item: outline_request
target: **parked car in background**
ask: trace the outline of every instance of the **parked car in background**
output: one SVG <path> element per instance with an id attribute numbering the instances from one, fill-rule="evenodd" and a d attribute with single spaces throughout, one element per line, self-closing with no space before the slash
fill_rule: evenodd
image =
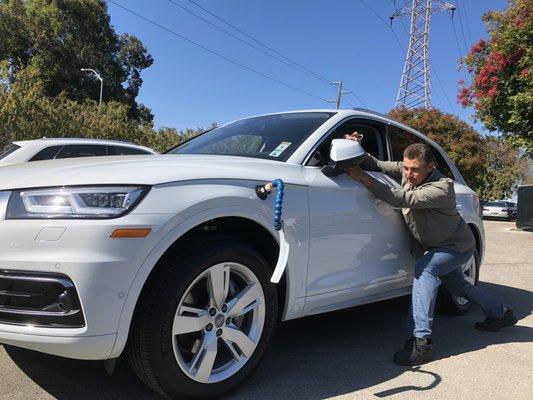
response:
<path id="1" fill-rule="evenodd" d="M 505 201 L 488 201 L 483 207 L 483 218 L 504 219 L 510 221 L 513 215 L 513 208 Z M 514 215 L 516 215 L 516 207 L 514 207 Z"/>
<path id="2" fill-rule="evenodd" d="M 381 160 L 401 161 L 404 148 L 411 143 L 427 143 L 433 151 L 439 170 L 454 181 L 457 208 L 476 238 L 476 251 L 462 267 L 466 279 L 476 285 L 484 250 L 484 231 L 479 200 L 443 149 L 420 132 L 380 114 L 364 110 L 334 110 L 329 109 L 270 114 L 235 121 L 188 140 L 164 155 L 43 161 L 0 168 L 0 288 L 3 298 L 0 308 L 0 342 L 75 359 L 112 360 L 124 354 L 139 377 L 161 395 L 175 399 L 187 396 L 217 398 L 231 391 L 251 375 L 272 340 L 276 325 L 283 321 L 407 295 L 411 292 L 415 264 L 401 210 L 376 199 L 361 183 L 346 175 L 341 163 L 337 174 L 330 174 L 339 146 L 357 146 L 343 137 L 354 130 L 364 135 L 362 145 L 366 151 Z M 272 224 L 277 196 L 260 197 L 257 187 L 278 178 L 284 182 L 283 233 L 289 249 L 287 269 L 278 285 L 270 282 L 280 251 L 281 236 Z M 438 297 L 449 311 L 462 314 L 471 306 L 469 300 L 452 295 L 444 290 Z M 401 184 L 380 172 L 369 173 L 393 189 Z"/>
<path id="3" fill-rule="evenodd" d="M 508 205 L 508 206 L 511 211 L 511 219 L 516 219 L 517 215 L 517 206 L 515 202 L 507 201 L 504 202 Z"/>
<path id="4" fill-rule="evenodd" d="M 100 156 L 123 155 L 158 154 L 155 150 L 145 147 L 125 142 L 94 139 L 72 138 L 42 138 L 42 139 L 13 142 L 0 151 L 0 167 L 13 164 L 36 161 L 56 159 Z"/>

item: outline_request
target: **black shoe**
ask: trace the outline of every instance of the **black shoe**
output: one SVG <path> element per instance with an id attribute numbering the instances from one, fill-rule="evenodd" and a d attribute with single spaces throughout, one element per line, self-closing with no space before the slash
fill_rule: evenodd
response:
<path id="1" fill-rule="evenodd" d="M 432 356 L 433 344 L 430 337 L 420 338 L 412 337 L 405 342 L 404 348 L 394 354 L 394 362 L 400 365 L 407 366 L 421 365 L 430 360 Z"/>
<path id="2" fill-rule="evenodd" d="M 495 332 L 504 327 L 508 327 L 517 324 L 518 320 L 511 309 L 507 309 L 501 318 L 491 318 L 487 317 L 484 321 L 475 323 L 475 329 L 483 331 Z"/>

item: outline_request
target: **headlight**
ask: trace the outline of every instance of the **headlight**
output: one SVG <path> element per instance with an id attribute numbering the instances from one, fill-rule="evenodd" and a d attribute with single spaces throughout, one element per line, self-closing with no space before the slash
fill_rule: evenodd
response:
<path id="1" fill-rule="evenodd" d="M 12 191 L 8 204 L 6 214 L 6 219 L 106 219 L 119 217 L 131 211 L 142 199 L 148 191 L 149 187 L 139 186 L 97 186 L 93 187 L 69 187 L 34 189 Z"/>

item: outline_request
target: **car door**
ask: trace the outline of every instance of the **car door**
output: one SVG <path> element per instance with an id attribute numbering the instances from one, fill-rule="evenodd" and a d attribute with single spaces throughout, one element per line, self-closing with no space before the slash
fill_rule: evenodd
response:
<path id="1" fill-rule="evenodd" d="M 324 138 L 323 142 L 315 149 L 303 169 L 303 174 L 309 186 L 308 193 L 310 216 L 310 242 L 306 305 L 306 314 L 323 312 L 381 298 L 390 297 L 409 290 L 410 282 L 407 278 L 413 267 L 413 260 L 410 253 L 409 238 L 400 210 L 395 209 L 374 197 L 361 183 L 344 174 L 334 177 L 328 177 L 321 172 L 321 166 L 329 161 L 329 149 L 331 141 L 355 130 L 364 135 L 362 144 L 366 151 L 381 159 L 387 158 L 386 127 L 382 123 L 361 119 L 351 119 L 342 123 Z M 398 184 L 381 173 L 371 172 L 373 176 L 391 186 Z"/>

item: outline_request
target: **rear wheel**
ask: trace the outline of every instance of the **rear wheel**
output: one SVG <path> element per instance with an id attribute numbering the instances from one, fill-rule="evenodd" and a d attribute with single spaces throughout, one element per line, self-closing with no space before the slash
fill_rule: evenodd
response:
<path id="1" fill-rule="evenodd" d="M 445 287 L 441 287 L 439 291 L 438 306 L 439 310 L 452 315 L 461 315 L 467 312 L 472 304 L 471 300 L 451 294 Z M 477 285 L 479 278 L 479 256 L 477 250 L 476 250 L 469 260 L 460 267 L 465 277 L 465 280 L 473 285 Z"/>
<path id="2" fill-rule="evenodd" d="M 266 262 L 256 250 L 237 239 L 220 237 L 199 247 L 180 260 L 166 262 L 160 275 L 152 283 L 143 297 L 133 325 L 128 351 L 131 365 L 141 379 L 159 393 L 170 398 L 178 398 L 182 395 L 200 397 L 217 397 L 231 391 L 251 374 L 263 355 L 272 337 L 277 321 L 277 297 L 275 289 L 269 281 L 270 270 Z"/>

